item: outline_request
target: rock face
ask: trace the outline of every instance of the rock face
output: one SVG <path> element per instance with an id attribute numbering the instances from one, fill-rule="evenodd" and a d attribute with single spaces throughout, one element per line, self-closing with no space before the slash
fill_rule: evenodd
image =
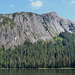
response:
<path id="1" fill-rule="evenodd" d="M 46 14 L 41 14 L 41 15 L 29 12 L 19 12 L 21 13 L 7 14 L 0 14 L 0 46 L 4 45 L 6 49 L 10 48 L 11 47 L 13 48 L 15 44 L 17 46 L 19 44 L 24 43 L 27 38 L 33 43 L 37 41 L 38 40 L 42 40 L 46 41 L 47 40 L 52 40 L 53 42 L 53 38 L 52 37 L 57 35 L 57 34 L 61 32 L 66 32 L 64 31 L 68 32 L 73 33 L 75 32 L 75 22 L 73 21 L 71 21 L 67 19 L 65 19 L 59 16 L 54 12 L 44 13 Z"/>

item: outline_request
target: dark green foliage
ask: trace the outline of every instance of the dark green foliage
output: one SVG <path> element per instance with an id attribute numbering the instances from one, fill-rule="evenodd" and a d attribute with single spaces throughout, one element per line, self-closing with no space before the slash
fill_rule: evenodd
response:
<path id="1" fill-rule="evenodd" d="M 24 22 L 25 20 L 28 21 L 28 19 L 24 16 L 26 15 L 22 15 L 23 19 Z"/>
<path id="2" fill-rule="evenodd" d="M 37 42 L 37 43 L 32 44 L 29 40 L 29 39 L 26 40 L 24 44 L 20 45 L 16 46 L 18 47 L 15 46 L 15 50 L 12 50 L 11 48 L 7 50 L 6 51 L 3 45 L 0 49 L 0 68 L 45 68 L 60 67 L 75 67 L 75 34 L 65 33 L 60 33 L 58 37 L 60 37 L 64 40 L 61 41 L 60 39 L 57 39 L 55 44 L 54 44 L 50 41 L 51 42 L 46 42 L 42 41 L 42 40 Z"/>
<path id="3" fill-rule="evenodd" d="M 2 24 L 0 21 L 0 26 L 1 28 Z"/>
<path id="4" fill-rule="evenodd" d="M 44 24 L 48 25 L 47 24 L 46 19 L 45 21 L 44 19 Z"/>
<path id="5" fill-rule="evenodd" d="M 48 26 L 46 25 L 44 25 L 45 30 L 48 31 L 49 31 L 48 28 Z"/>
<path id="6" fill-rule="evenodd" d="M 33 16 L 33 13 L 32 12 L 28 12 L 26 13 L 30 16 L 29 17 Z"/>
<path id="7" fill-rule="evenodd" d="M 36 39 L 35 33 L 33 33 L 31 32 L 34 38 Z"/>
<path id="8" fill-rule="evenodd" d="M 9 25 L 12 30 L 15 25 L 14 21 L 12 19 L 5 17 L 2 16 L 1 18 L 3 18 L 3 20 L 4 21 L 0 22 L 0 27 L 3 25 Z"/>
<path id="9" fill-rule="evenodd" d="M 13 14 L 13 17 L 17 16 L 15 15 L 20 15 L 25 13 L 26 12 L 21 12 L 19 13 L 17 12 Z"/>
<path id="10" fill-rule="evenodd" d="M 28 31 L 24 30 L 24 34 L 27 35 L 26 32 Z"/>
<path id="11" fill-rule="evenodd" d="M 44 20 L 43 24 L 45 24 L 44 27 L 46 31 L 50 31 L 48 30 L 48 26 L 46 20 L 42 19 Z"/>
<path id="12" fill-rule="evenodd" d="M 3 32 L 0 32 L 0 37 L 2 33 Z"/>

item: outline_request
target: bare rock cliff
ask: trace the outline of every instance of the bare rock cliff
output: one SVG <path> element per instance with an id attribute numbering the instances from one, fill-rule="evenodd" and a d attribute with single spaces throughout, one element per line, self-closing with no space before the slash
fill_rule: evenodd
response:
<path id="1" fill-rule="evenodd" d="M 7 49 L 11 47 L 13 48 L 15 44 L 17 46 L 19 44 L 24 43 L 27 38 L 33 43 L 39 40 L 45 40 L 43 41 L 52 40 L 53 42 L 53 38 L 51 37 L 56 36 L 57 36 L 58 33 L 63 32 L 67 32 L 74 33 L 75 31 L 75 22 L 73 21 L 71 21 L 67 19 L 63 18 L 59 16 L 54 12 L 44 13 L 46 14 L 41 14 L 41 15 L 29 12 L 19 12 L 21 13 L 7 14 L 0 14 L 0 46 L 4 45 L 6 49 Z"/>

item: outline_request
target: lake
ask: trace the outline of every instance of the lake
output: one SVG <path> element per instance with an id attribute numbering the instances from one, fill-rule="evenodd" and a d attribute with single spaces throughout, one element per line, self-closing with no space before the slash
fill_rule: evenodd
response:
<path id="1" fill-rule="evenodd" d="M 75 75 L 75 69 L 70 70 L 72 69 L 65 69 L 67 70 L 63 69 L 59 69 L 61 70 L 57 69 L 43 69 L 45 70 L 39 69 L 0 69 L 0 75 Z"/>

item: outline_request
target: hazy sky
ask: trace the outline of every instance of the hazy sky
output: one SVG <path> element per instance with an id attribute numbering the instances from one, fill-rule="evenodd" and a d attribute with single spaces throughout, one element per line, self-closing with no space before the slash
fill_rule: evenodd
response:
<path id="1" fill-rule="evenodd" d="M 71 20 L 75 20 L 75 0 L 0 0 L 0 14 L 4 14 L 18 12 L 23 12 L 21 11 L 28 12 L 32 12 L 41 14 L 47 12 L 54 11 L 55 12 L 59 15 L 63 17 Z"/>

